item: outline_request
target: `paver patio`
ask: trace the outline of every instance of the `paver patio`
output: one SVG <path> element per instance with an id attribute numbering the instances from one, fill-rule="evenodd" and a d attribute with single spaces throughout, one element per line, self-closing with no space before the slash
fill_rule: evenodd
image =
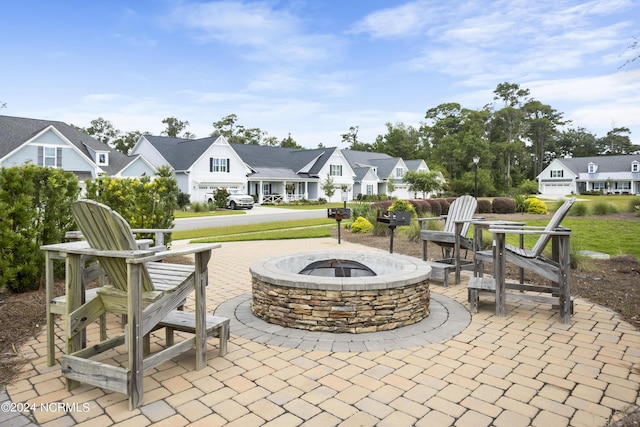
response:
<path id="1" fill-rule="evenodd" d="M 84 385 L 70 392 L 65 391 L 59 365 L 46 367 L 46 337 L 44 332 L 18 349 L 27 362 L 20 377 L 1 394 L 0 426 L 42 425 L 47 426 L 209 426 L 223 425 L 254 426 L 450 426 L 603 426 L 614 412 L 640 404 L 640 332 L 608 309 L 577 298 L 571 324 L 560 325 L 557 312 L 548 306 L 529 303 L 508 303 L 506 318 L 494 317 L 494 306 L 488 295 L 482 298 L 477 315 L 469 316 L 465 275 L 461 284 L 443 288 L 439 283 L 433 283 L 434 318 L 444 316 L 443 329 L 429 333 L 429 326 L 381 338 L 325 334 L 313 337 L 303 332 L 254 322 L 247 314 L 251 288 L 249 267 L 257 258 L 306 251 L 376 250 L 328 238 L 323 239 L 263 242 L 225 243 L 214 252 L 209 267 L 208 309 L 233 317 L 227 356 L 217 357 L 217 339 L 210 339 L 208 367 L 196 372 L 192 353 L 159 366 L 145 376 L 144 406 L 129 412 L 125 396 Z M 26 402 L 37 410 L 22 415 L 8 410 Z M 158 346 L 165 335 L 158 330 L 151 343 Z M 48 405 L 49 412 L 39 407 L 40 403 L 64 403 L 67 407 Z M 119 318 L 111 317 L 109 328 L 119 328 Z"/>

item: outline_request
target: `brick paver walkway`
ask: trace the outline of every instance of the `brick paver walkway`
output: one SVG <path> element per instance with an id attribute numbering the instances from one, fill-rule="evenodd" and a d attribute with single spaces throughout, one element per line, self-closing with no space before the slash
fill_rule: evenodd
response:
<path id="1" fill-rule="evenodd" d="M 614 413 L 640 404 L 640 332 L 606 308 L 577 299 L 571 325 L 560 325 L 557 313 L 547 305 L 509 303 L 507 317 L 495 318 L 489 296 L 483 297 L 478 313 L 471 318 L 467 310 L 465 282 L 446 288 L 433 283 L 434 303 L 440 305 L 431 322 L 439 321 L 443 327 L 428 337 L 428 323 L 404 341 L 396 336 L 354 340 L 361 344 L 343 345 L 354 338 L 323 336 L 320 341 L 297 331 L 287 340 L 247 318 L 247 295 L 251 292 L 249 266 L 258 258 L 288 253 L 322 250 L 375 250 L 331 239 L 225 244 L 214 252 L 210 265 L 208 309 L 233 315 L 229 352 L 225 357 L 217 357 L 217 339 L 210 339 L 208 367 L 195 372 L 193 357 L 189 353 L 146 373 L 144 384 L 144 406 L 129 412 L 125 396 L 84 385 L 70 392 L 65 391 L 59 365 L 46 367 L 46 338 L 44 332 L 18 349 L 27 362 L 22 375 L 1 394 L 0 426 L 40 425 L 54 427 L 79 426 L 235 426 L 451 426 L 603 426 Z M 37 409 L 21 414 L 9 411 L 24 403 Z M 160 331 L 151 343 L 158 346 L 164 336 Z M 119 328 L 118 318 L 112 316 L 110 328 Z"/>

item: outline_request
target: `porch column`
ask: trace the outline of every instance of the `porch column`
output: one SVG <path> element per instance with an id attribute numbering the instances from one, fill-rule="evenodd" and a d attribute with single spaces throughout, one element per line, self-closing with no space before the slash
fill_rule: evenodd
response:
<path id="1" fill-rule="evenodd" d="M 283 201 L 286 203 L 290 202 L 289 201 L 289 195 L 287 189 L 287 182 L 285 179 L 284 184 L 284 196 Z"/>
<path id="2" fill-rule="evenodd" d="M 258 196 L 258 200 L 259 204 L 262 204 L 264 200 L 263 199 L 263 182 L 261 179 L 259 182 Z"/>

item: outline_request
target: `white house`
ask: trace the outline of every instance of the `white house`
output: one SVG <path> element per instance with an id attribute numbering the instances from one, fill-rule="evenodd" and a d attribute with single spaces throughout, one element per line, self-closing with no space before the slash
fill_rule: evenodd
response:
<path id="1" fill-rule="evenodd" d="M 640 154 L 632 155 L 604 156 L 555 159 L 538 175 L 539 192 L 544 195 L 557 195 L 578 194 L 588 191 L 598 191 L 609 194 L 640 194 Z"/>
<path id="2" fill-rule="evenodd" d="M 169 165 L 174 171 L 180 191 L 190 195 L 193 202 L 206 200 L 208 194 L 214 193 L 217 188 L 237 189 L 243 191 L 247 191 L 247 176 L 252 172 L 224 137 L 212 137 L 197 139 L 172 138 L 144 135 L 138 141 L 130 153 L 142 155 L 146 158 L 157 168 L 163 165 Z"/>
<path id="3" fill-rule="evenodd" d="M 97 140 L 75 128 L 62 122 L 5 116 L 0 116 L 0 167 L 11 167 L 28 163 L 57 168 L 72 172 L 78 176 L 82 188 L 84 179 L 94 179 L 100 176 L 123 177 L 138 177 L 145 174 L 151 176 L 155 175 L 155 168 L 143 156 L 128 156 Z"/>
<path id="4" fill-rule="evenodd" d="M 383 153 L 379 153 L 348 150 L 341 150 L 356 172 L 356 178 L 354 184 L 354 194 L 370 195 L 385 194 L 401 199 L 410 199 L 417 196 L 409 191 L 409 185 L 403 181 L 404 174 L 410 170 L 415 170 L 429 172 L 429 169 L 424 160 L 404 160 L 401 158 L 395 158 Z M 388 189 L 389 180 L 393 182 L 394 190 L 390 195 Z"/>

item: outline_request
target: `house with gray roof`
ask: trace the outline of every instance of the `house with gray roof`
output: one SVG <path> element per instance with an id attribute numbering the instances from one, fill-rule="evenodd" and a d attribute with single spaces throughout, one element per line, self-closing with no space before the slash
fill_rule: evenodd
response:
<path id="1" fill-rule="evenodd" d="M 640 154 L 632 155 L 604 156 L 555 159 L 538 175 L 539 192 L 544 195 L 557 195 L 578 194 L 588 191 L 597 191 L 607 194 L 640 194 Z"/>
<path id="2" fill-rule="evenodd" d="M 404 160 L 401 158 L 395 158 L 383 153 L 368 152 L 349 150 L 342 150 L 344 155 L 356 173 L 356 177 L 354 181 L 354 194 L 371 195 L 385 194 L 402 199 L 406 199 L 415 198 L 417 195 L 410 193 L 408 184 L 403 181 L 404 174 L 409 170 L 413 170 L 429 172 L 430 171 L 424 160 Z M 388 194 L 388 188 L 390 180 L 393 184 L 394 189 L 393 194 Z"/>
<path id="3" fill-rule="evenodd" d="M 353 196 L 353 180 L 355 173 L 338 148 L 322 148 L 307 150 L 257 145 L 230 144 L 223 135 L 199 139 L 172 138 L 143 135 L 132 149 L 132 154 L 139 154 L 150 160 L 154 166 L 169 165 L 174 171 L 181 191 L 189 194 L 192 202 L 206 201 L 217 188 L 223 188 L 239 190 L 254 196 L 259 203 L 276 202 L 286 202 L 303 199 L 314 200 L 321 198 L 330 199 L 321 188 L 329 175 L 337 188 L 347 187 L 346 195 L 339 195 L 350 200 Z"/>
<path id="4" fill-rule="evenodd" d="M 53 167 L 72 172 L 78 176 L 82 188 L 85 179 L 94 179 L 99 176 L 122 177 L 138 177 L 146 174 L 151 176 L 155 175 L 155 168 L 143 156 L 128 156 L 97 140 L 72 126 L 59 121 L 42 120 L 7 116 L 0 116 L 0 167 L 10 167 L 30 163 L 35 165 Z"/>

